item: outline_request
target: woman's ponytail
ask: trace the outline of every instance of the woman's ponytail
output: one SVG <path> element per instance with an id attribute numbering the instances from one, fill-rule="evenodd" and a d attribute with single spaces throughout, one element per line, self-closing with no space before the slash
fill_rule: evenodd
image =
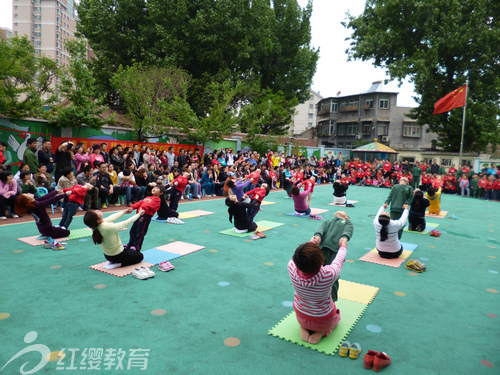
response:
<path id="1" fill-rule="evenodd" d="M 390 222 L 390 218 L 388 216 L 384 215 L 380 215 L 378 220 L 380 225 L 382 225 L 382 229 L 380 231 L 380 241 L 384 241 L 387 239 L 388 235 L 388 229 L 387 227 Z"/>
<path id="2" fill-rule="evenodd" d="M 95 244 L 101 244 L 103 240 L 103 236 L 97 228 L 97 227 L 100 223 L 98 221 L 99 219 L 95 211 L 87 211 L 87 212 L 84 217 L 84 223 L 93 230 L 92 237 L 93 240 Z"/>

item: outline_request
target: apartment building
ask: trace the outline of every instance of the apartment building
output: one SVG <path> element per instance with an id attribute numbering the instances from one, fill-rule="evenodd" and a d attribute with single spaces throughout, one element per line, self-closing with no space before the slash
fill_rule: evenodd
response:
<path id="1" fill-rule="evenodd" d="M 331 97 L 320 100 L 317 106 L 317 123 L 316 132 L 320 145 L 331 147 L 351 149 L 356 148 L 360 141 L 372 141 L 376 138 L 380 142 L 389 146 L 402 154 L 411 154 L 415 151 L 433 148 L 433 142 L 438 136 L 434 133 L 426 133 L 427 125 L 418 125 L 415 120 L 407 117 L 412 107 L 397 107 L 397 100 L 398 92 L 383 91 L 382 81 L 373 82 L 368 91 L 358 94 L 346 96 Z"/>
<path id="2" fill-rule="evenodd" d="M 295 109 L 295 113 L 292 117 L 292 121 L 290 125 L 289 132 L 290 135 L 299 134 L 315 126 L 317 122 L 317 114 L 316 107 L 319 101 L 320 101 L 324 98 L 320 94 L 310 89 L 310 95 L 309 99 L 305 102 L 298 105 Z"/>
<path id="3" fill-rule="evenodd" d="M 73 39 L 76 25 L 74 4 L 74 0 L 13 0 L 13 33 L 21 36 L 26 35 L 32 42 L 36 52 L 51 58 L 62 64 L 68 63 L 69 59 L 69 52 L 65 49 L 64 42 L 68 39 Z"/>
<path id="4" fill-rule="evenodd" d="M 0 27 L 0 38 L 4 40 L 7 40 L 12 37 L 13 33 L 11 29 L 5 28 L 4 27 Z"/>

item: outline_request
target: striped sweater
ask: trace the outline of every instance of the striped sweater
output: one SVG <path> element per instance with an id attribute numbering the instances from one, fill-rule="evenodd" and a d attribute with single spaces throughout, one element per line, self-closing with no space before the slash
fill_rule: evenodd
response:
<path id="1" fill-rule="evenodd" d="M 316 274 L 306 274 L 298 270 L 292 258 L 288 265 L 288 270 L 291 281 L 294 288 L 294 308 L 297 314 L 312 320 L 318 320 L 331 317 L 335 312 L 335 306 L 331 298 L 331 291 L 333 283 L 339 278 L 346 254 L 346 247 L 341 247 L 336 257 L 331 265 L 322 266 Z"/>

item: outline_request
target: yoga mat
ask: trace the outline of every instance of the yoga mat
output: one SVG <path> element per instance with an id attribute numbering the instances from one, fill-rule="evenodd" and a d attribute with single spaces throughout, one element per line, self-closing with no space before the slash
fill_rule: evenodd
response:
<path id="1" fill-rule="evenodd" d="M 277 202 L 263 201 L 261 204 L 261 206 L 270 205 L 274 204 Z"/>
<path id="2" fill-rule="evenodd" d="M 153 266 L 154 264 L 146 262 L 143 261 L 137 264 L 124 267 L 120 267 L 115 269 L 109 270 L 103 268 L 103 264 L 104 265 L 109 262 L 106 261 L 104 262 L 90 266 L 91 269 L 98 271 L 118 277 L 123 277 L 132 274 L 134 268 L 146 267 L 149 268 Z"/>
<path id="3" fill-rule="evenodd" d="M 343 299 L 365 304 L 366 305 L 371 303 L 378 292 L 379 288 L 362 284 L 357 283 L 339 279 L 339 299 Z M 341 319 L 343 318 L 341 315 Z"/>
<path id="4" fill-rule="evenodd" d="M 202 210 L 194 210 L 190 211 L 184 213 L 186 214 L 196 215 L 199 216 L 203 216 L 215 214 L 215 212 L 213 212 Z"/>
<path id="5" fill-rule="evenodd" d="M 167 223 L 167 222 L 166 218 L 165 220 L 158 220 L 158 217 L 155 217 L 151 219 L 153 220 L 151 221 L 155 221 L 161 223 Z"/>
<path id="6" fill-rule="evenodd" d="M 410 257 L 413 252 L 414 251 L 404 250 L 403 251 L 399 258 L 387 259 L 380 257 L 375 247 L 374 249 L 369 252 L 360 258 L 359 260 L 371 263 L 383 265 L 391 267 L 398 268 Z"/>
<path id="7" fill-rule="evenodd" d="M 414 231 L 410 231 L 408 230 L 408 226 L 405 226 L 404 231 L 406 232 L 410 232 L 410 233 L 426 235 L 430 233 L 430 231 L 431 231 L 437 228 L 440 224 L 432 223 L 426 223 L 426 227 L 423 232 Z"/>
<path id="8" fill-rule="evenodd" d="M 235 228 L 231 228 L 223 231 L 218 232 L 221 234 L 223 234 L 231 236 L 243 238 L 248 236 L 254 232 L 238 233 L 236 233 L 234 229 Z M 267 227 L 263 227 L 265 226 L 258 225 L 256 231 L 260 231 L 261 232 L 266 231 L 271 229 L 273 228 Z"/>
<path id="9" fill-rule="evenodd" d="M 143 262 L 144 261 L 156 265 L 162 262 L 168 261 L 181 257 L 181 255 L 160 250 L 154 248 L 142 252 L 144 256 Z"/>
<path id="10" fill-rule="evenodd" d="M 431 214 L 427 212 L 426 213 L 426 217 L 441 218 L 445 218 L 448 213 L 448 211 L 441 211 L 439 215 Z"/>
<path id="11" fill-rule="evenodd" d="M 87 237 L 91 237 L 92 235 L 92 231 L 87 228 L 81 228 L 83 229 L 70 230 L 70 235 L 68 236 L 68 240 L 77 239 Z"/>
<path id="12" fill-rule="evenodd" d="M 319 343 L 315 345 L 310 344 L 301 340 L 300 335 L 300 327 L 296 319 L 294 310 L 267 333 L 268 334 L 313 350 L 329 355 L 334 355 L 342 342 L 346 339 L 348 335 L 362 315 L 367 307 L 367 305 L 361 303 L 340 299 L 335 304 L 340 311 L 341 317 L 339 324 L 328 337 L 323 337 Z"/>
<path id="13" fill-rule="evenodd" d="M 342 206 L 340 207 L 347 205 L 345 204 L 340 204 L 330 203 L 327 205 L 336 206 Z M 358 201 L 349 201 L 348 199 L 347 204 L 354 204 L 360 202 Z"/>
<path id="14" fill-rule="evenodd" d="M 326 212 L 330 211 L 326 209 L 312 208 L 311 208 L 311 214 L 312 214 L 316 215 Z"/>
<path id="15" fill-rule="evenodd" d="M 24 243 L 28 244 L 32 246 L 39 246 L 44 244 L 44 240 L 37 240 L 36 238 L 40 236 L 41 235 L 36 235 L 34 236 L 18 238 L 18 240 Z M 63 242 L 68 240 L 70 238 L 65 237 L 63 238 L 57 238 L 56 240 L 59 242 Z"/>
<path id="16" fill-rule="evenodd" d="M 264 220 L 262 220 L 258 222 L 258 225 L 263 227 L 272 228 L 270 229 L 274 228 L 285 225 L 283 224 L 285 223 L 281 223 Z"/>
<path id="17" fill-rule="evenodd" d="M 414 244 L 409 243 L 401 242 L 401 246 L 402 245 L 404 250 L 415 251 L 418 247 L 420 245 Z"/>
<path id="18" fill-rule="evenodd" d="M 156 248 L 156 249 L 164 251 L 171 253 L 178 254 L 181 256 L 193 253 L 200 250 L 205 249 L 205 246 L 198 245 L 187 243 L 180 241 L 176 241 L 171 243 L 157 247 Z"/>
<path id="19" fill-rule="evenodd" d="M 298 217 L 309 218 L 309 215 L 298 215 L 297 213 L 293 212 L 289 213 L 286 214 L 286 215 Z"/>
<path id="20" fill-rule="evenodd" d="M 178 218 L 181 219 L 188 219 L 198 217 L 201 215 L 192 214 L 187 212 L 182 212 L 181 214 L 180 212 Z"/>

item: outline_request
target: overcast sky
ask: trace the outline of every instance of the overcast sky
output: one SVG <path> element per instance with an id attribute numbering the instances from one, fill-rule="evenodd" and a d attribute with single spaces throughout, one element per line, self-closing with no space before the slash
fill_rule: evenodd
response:
<path id="1" fill-rule="evenodd" d="M 345 19 L 347 10 L 353 15 L 361 15 L 366 0 L 351 0 L 347 1 L 337 0 L 313 0 L 313 13 L 311 18 L 312 32 L 312 46 L 320 49 L 320 57 L 313 83 L 312 89 L 320 93 L 323 97 L 336 96 L 337 92 L 341 90 L 341 95 L 357 94 L 368 90 L 373 81 L 386 79 L 385 70 L 373 67 L 371 62 L 347 62 L 347 56 L 345 52 L 349 43 L 345 40 L 351 33 L 340 24 Z M 399 88 L 396 82 L 390 82 L 383 90 L 399 92 L 398 101 L 398 106 L 417 106 L 412 98 L 414 89 L 413 84 L 406 82 Z M 12 0 L 0 0 L 0 26 L 12 29 Z M 302 7 L 307 4 L 307 0 L 297 0 Z"/>

